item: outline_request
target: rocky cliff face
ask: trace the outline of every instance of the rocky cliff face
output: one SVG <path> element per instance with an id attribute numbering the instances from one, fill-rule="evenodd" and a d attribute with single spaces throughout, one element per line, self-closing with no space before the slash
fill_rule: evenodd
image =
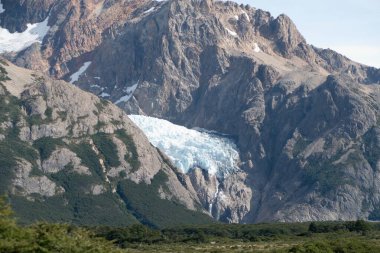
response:
<path id="1" fill-rule="evenodd" d="M 255 222 L 272 220 L 293 221 L 368 218 L 379 218 L 378 170 L 379 94 L 380 70 L 353 62 L 333 51 L 315 48 L 307 43 L 291 20 L 285 14 L 275 18 L 267 12 L 236 3 L 207 0 L 135 1 L 41 1 L 40 7 L 18 7 L 23 18 L 14 23 L 7 21 L 11 15 L 4 0 L 5 12 L 0 15 L 1 25 L 10 29 L 21 29 L 27 22 L 40 21 L 49 16 L 50 29 L 41 45 L 35 45 L 23 51 L 6 55 L 9 59 L 21 66 L 41 70 L 55 77 L 73 81 L 80 87 L 114 102 L 126 111 L 163 118 L 190 127 L 200 127 L 229 134 L 235 137 L 241 151 L 242 169 L 246 173 L 239 188 L 232 179 L 223 185 L 230 189 L 228 209 L 222 201 L 213 205 L 215 217 L 224 217 L 231 221 Z M 215 182 L 195 170 L 190 176 L 188 189 L 193 188 L 205 209 L 209 204 Z M 246 183 L 252 189 L 252 195 L 235 198 Z M 42 14 L 37 18 L 28 14 L 28 9 L 38 9 Z M 24 1 L 11 1 L 24 6 Z M 239 205 L 249 198 L 251 203 Z"/>
<path id="2" fill-rule="evenodd" d="M 184 223 L 189 216 L 191 222 L 205 222 L 212 220 L 202 213 L 198 197 L 187 189 L 178 179 L 180 173 L 166 163 L 163 156 L 150 144 L 145 136 L 120 109 L 108 102 L 61 81 L 56 81 L 34 72 L 3 62 L 1 68 L 0 145 L 1 193 L 8 193 L 16 211 L 25 222 L 37 219 L 44 219 L 93 225 L 98 224 L 119 225 L 139 222 L 148 223 L 154 226 L 161 226 L 164 219 L 173 219 L 171 212 L 178 212 Z M 165 210 L 167 217 L 163 216 L 161 221 L 149 216 L 134 203 L 136 196 L 142 193 L 125 190 L 131 185 L 146 188 L 140 197 L 139 202 L 150 201 L 168 201 L 177 202 L 178 208 L 171 210 L 169 205 Z"/>

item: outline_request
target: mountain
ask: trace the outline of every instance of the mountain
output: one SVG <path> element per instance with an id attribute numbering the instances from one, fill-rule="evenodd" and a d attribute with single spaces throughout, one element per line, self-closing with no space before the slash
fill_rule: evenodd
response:
<path id="1" fill-rule="evenodd" d="M 14 209 L 21 222 L 27 223 L 37 220 L 68 222 L 85 225 L 111 225 L 116 226 L 138 223 L 148 224 L 154 227 L 161 227 L 172 224 L 189 223 L 212 223 L 211 217 L 201 211 L 199 199 L 179 181 L 180 174 L 156 148 L 152 147 L 145 136 L 120 109 L 110 103 L 62 81 L 58 81 L 32 71 L 20 68 L 2 60 L 1 64 L 0 111 L 0 190 L 2 194 L 7 193 Z"/>
<path id="2" fill-rule="evenodd" d="M 241 222 L 331 220 L 380 219 L 380 163 L 380 114 L 380 70 L 357 63 L 329 49 L 320 49 L 308 44 L 289 17 L 282 15 L 275 18 L 265 11 L 227 1 L 197 0 L 142 1 L 48 0 L 32 1 L 2 0 L 4 12 L 0 14 L 0 25 L 9 32 L 23 33 L 23 46 L 13 52 L 9 51 L 3 55 L 17 65 L 42 72 L 52 77 L 69 81 L 81 88 L 113 102 L 128 113 L 151 116 L 190 128 L 200 128 L 228 135 L 234 140 L 239 150 L 238 173 L 231 173 L 224 177 L 215 177 L 200 166 L 183 175 L 190 178 L 185 185 L 205 210 L 213 203 L 212 215 L 222 221 Z M 37 24 L 37 32 L 30 31 L 28 24 Z"/>

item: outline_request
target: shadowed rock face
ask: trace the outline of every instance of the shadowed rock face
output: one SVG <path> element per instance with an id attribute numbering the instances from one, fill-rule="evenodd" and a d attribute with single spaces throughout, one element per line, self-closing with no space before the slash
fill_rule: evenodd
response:
<path id="1" fill-rule="evenodd" d="M 374 217 L 379 203 L 379 174 L 378 151 L 380 70 L 356 63 L 333 51 L 321 49 L 308 45 L 291 20 L 285 14 L 274 19 L 268 12 L 230 2 L 176 0 L 160 2 L 148 1 L 87 1 L 75 2 L 57 1 L 51 4 L 49 23 L 52 27 L 42 45 L 35 45 L 21 52 L 6 56 L 19 65 L 34 69 L 39 69 L 55 77 L 67 79 L 86 62 L 91 61 L 91 65 L 75 84 L 98 95 L 107 94 L 107 99 L 115 102 L 126 95 L 131 95 L 128 87 L 138 84 L 129 101 L 117 104 L 127 112 L 159 117 L 190 127 L 200 127 L 233 135 L 241 151 L 242 168 L 247 175 L 235 177 L 242 190 L 249 184 L 252 195 L 246 189 L 238 200 L 231 196 L 238 195 L 239 189 L 231 190 L 228 207 L 221 202 L 214 205 L 215 213 L 228 220 L 250 222 L 274 220 L 291 221 L 350 219 Z M 207 207 L 211 194 L 209 187 L 216 183 L 199 173 L 193 172 L 188 181 L 188 189 L 193 187 L 202 204 Z M 6 12 L 0 15 L 2 25 L 14 30 L 33 19 L 25 12 L 16 24 L 4 22 L 12 16 Z M 233 189 L 229 180 L 223 187 Z"/>
<path id="2" fill-rule="evenodd" d="M 20 32 L 24 31 L 27 27 L 27 23 L 37 23 L 41 22 L 47 18 L 52 7 L 54 3 L 59 1 L 51 0 L 41 0 L 31 1 L 15 0 L 17 1 L 9 0 L 2 0 L 1 2 L 7 13 L 0 14 L 0 18 L 1 26 L 6 28 L 12 33 L 16 32 Z"/>

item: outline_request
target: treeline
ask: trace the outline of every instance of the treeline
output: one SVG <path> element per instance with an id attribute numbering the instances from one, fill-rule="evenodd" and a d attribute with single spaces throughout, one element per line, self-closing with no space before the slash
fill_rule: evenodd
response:
<path id="1" fill-rule="evenodd" d="M 309 226 L 308 232 L 313 233 L 329 233 L 341 231 L 357 232 L 365 234 L 366 233 L 372 230 L 376 230 L 380 231 L 380 227 L 379 224 L 375 223 L 372 224 L 363 220 L 356 220 L 358 221 L 336 222 L 311 222 Z"/>
<path id="2" fill-rule="evenodd" d="M 214 243 L 225 245 L 237 243 L 260 243 L 275 244 L 279 241 L 297 245 L 278 249 L 275 248 L 264 252 L 283 253 L 376 253 L 380 252 L 380 225 L 377 223 L 371 223 L 360 220 L 351 222 L 323 222 L 280 224 L 263 224 L 251 225 L 217 224 L 201 226 L 189 226 L 157 230 L 151 229 L 142 225 L 134 225 L 124 228 L 110 228 L 104 227 L 92 228 L 96 235 L 107 239 L 114 242 L 119 248 L 131 248 L 138 245 L 162 245 L 163 250 L 169 244 L 188 246 L 192 244 L 207 245 Z M 219 249 L 211 252 L 227 252 Z M 372 237 L 368 235 L 372 233 Z"/>
<path id="3" fill-rule="evenodd" d="M 349 222 L 322 222 L 300 223 L 286 223 L 245 225 L 231 224 L 218 224 L 199 226 L 184 226 L 159 230 L 154 230 L 142 225 L 133 225 L 129 227 L 122 228 L 100 227 L 91 229 L 99 236 L 108 240 L 113 241 L 120 247 L 124 248 L 131 244 L 142 243 L 146 244 L 179 243 L 205 243 L 213 241 L 226 241 L 239 240 L 245 242 L 273 241 L 281 239 L 286 239 L 298 237 L 309 237 L 315 234 L 326 233 L 348 233 L 353 232 L 359 235 L 365 235 L 371 231 L 380 232 L 380 225 L 377 223 L 371 223 L 361 220 Z"/>
<path id="4" fill-rule="evenodd" d="M 92 252 L 96 253 L 107 252 L 111 253 L 122 252 L 111 242 L 103 238 L 98 237 L 92 232 L 86 229 L 68 225 L 50 224 L 39 224 L 23 227 L 17 225 L 15 220 L 12 216 L 12 211 L 10 207 L 3 198 L 0 198 L 0 253 L 19 253 L 24 252 L 28 253 L 37 252 L 62 252 L 79 253 Z"/>
<path id="5" fill-rule="evenodd" d="M 341 253 L 362 253 L 380 252 L 380 223 L 371 223 L 360 220 L 352 222 L 326 222 L 270 224 L 243 225 L 235 224 L 220 224 L 183 226 L 158 230 L 139 224 L 121 228 L 109 227 L 79 227 L 70 225 L 41 223 L 28 226 L 18 226 L 12 215 L 12 211 L 4 198 L 0 198 L 0 253 L 28 252 L 122 252 L 145 245 L 155 247 L 152 253 L 159 249 L 165 249 L 170 245 L 186 248 L 190 245 L 222 245 L 266 243 L 267 245 L 285 242 L 288 246 L 284 248 L 274 249 L 267 252 L 316 253 L 322 252 Z M 226 252 L 216 250 L 215 252 Z"/>

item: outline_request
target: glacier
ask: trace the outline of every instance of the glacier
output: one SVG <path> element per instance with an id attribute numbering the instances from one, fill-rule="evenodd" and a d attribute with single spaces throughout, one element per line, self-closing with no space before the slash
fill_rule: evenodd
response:
<path id="1" fill-rule="evenodd" d="M 209 174 L 222 178 L 238 170 L 238 164 L 240 160 L 238 148 L 233 140 L 224 135 L 211 131 L 204 131 L 200 129 L 189 129 L 185 127 L 177 125 L 165 120 L 152 117 L 137 115 L 129 115 L 130 119 L 145 133 L 152 145 L 160 149 L 170 158 L 174 165 L 185 173 L 196 167 L 207 170 Z"/>

